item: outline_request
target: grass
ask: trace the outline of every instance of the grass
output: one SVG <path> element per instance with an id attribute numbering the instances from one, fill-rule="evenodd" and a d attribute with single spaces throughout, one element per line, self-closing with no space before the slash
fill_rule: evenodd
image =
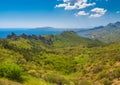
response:
<path id="1" fill-rule="evenodd" d="M 24 82 L 23 85 L 54 85 L 49 83 L 48 83 L 41 79 L 29 76 L 26 78 L 28 78 L 27 81 Z"/>
<path id="2" fill-rule="evenodd" d="M 23 85 L 19 83 L 18 82 L 9 80 L 5 78 L 0 78 L 0 85 Z"/>
<path id="3" fill-rule="evenodd" d="M 54 84 L 50 84 L 41 79 L 35 78 L 36 77 L 26 76 L 27 79 L 28 80 L 22 83 L 19 83 L 15 81 L 9 80 L 5 78 L 0 78 L 0 85 L 52 85 Z"/>

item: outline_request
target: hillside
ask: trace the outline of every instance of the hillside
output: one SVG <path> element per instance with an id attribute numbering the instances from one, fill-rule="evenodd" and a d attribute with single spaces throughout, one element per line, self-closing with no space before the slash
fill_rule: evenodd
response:
<path id="1" fill-rule="evenodd" d="M 14 33 L 6 39 L 1 39 L 0 42 L 0 85 L 15 85 L 13 84 L 22 85 L 113 85 L 119 85 L 120 79 L 119 81 L 120 73 L 120 43 L 116 44 L 104 46 L 98 41 L 92 40 L 85 38 L 80 37 L 74 32 L 69 31 L 71 32 L 64 32 L 60 35 L 54 35 L 34 36 L 36 35 L 29 36 L 24 34 L 20 36 L 16 36 Z M 93 43 L 95 42 L 100 45 L 98 47 L 96 44 L 88 47 L 88 43 Z M 59 46 L 55 44 L 54 44 L 56 40 L 60 40 L 60 44 Z M 47 42 L 47 41 L 52 38 L 52 44 Z M 78 43 L 76 44 L 75 42 L 79 42 L 79 45 Z M 73 42 L 68 42 L 71 40 Z"/>
<path id="2" fill-rule="evenodd" d="M 103 44 L 103 43 L 97 40 L 94 40 L 86 38 L 80 36 L 76 33 L 73 31 L 65 31 L 60 34 L 58 35 L 40 35 L 42 36 L 30 35 L 23 34 L 19 36 L 17 36 L 17 35 L 13 33 L 6 38 L 9 39 L 14 39 L 12 40 L 17 39 L 15 40 L 19 39 L 18 40 L 21 38 L 27 39 L 34 42 L 33 43 L 35 42 L 33 41 L 38 41 L 40 43 L 44 46 L 56 48 L 67 47 L 82 46 L 92 47 L 93 46 L 99 46 Z"/>
<path id="3" fill-rule="evenodd" d="M 90 35 L 93 37 L 91 38 L 97 39 L 103 42 L 108 43 L 116 43 L 120 42 L 120 22 L 115 22 L 117 23 L 111 23 L 105 26 L 96 27 L 92 29 L 85 31 L 85 33 Z"/>
<path id="4" fill-rule="evenodd" d="M 78 45 L 83 46 L 95 46 L 96 45 L 97 46 L 102 44 L 100 41 L 88 39 L 88 38 L 81 37 L 74 32 L 72 31 L 66 31 L 64 32 L 59 35 L 46 35 L 42 36 L 46 39 L 45 40 L 49 41 L 50 44 L 54 47 L 69 47 L 80 46 Z"/>

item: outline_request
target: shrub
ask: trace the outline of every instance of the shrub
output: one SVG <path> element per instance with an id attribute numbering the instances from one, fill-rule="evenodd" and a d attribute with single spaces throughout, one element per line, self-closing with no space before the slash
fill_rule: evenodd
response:
<path id="1" fill-rule="evenodd" d="M 65 77 L 59 74 L 53 73 L 47 73 L 44 77 L 44 78 L 47 82 L 54 83 L 58 85 L 65 85 L 63 84 L 68 85 L 69 85 L 69 81 L 66 79 L 65 78 Z"/>
<path id="2" fill-rule="evenodd" d="M 119 55 L 114 57 L 115 61 L 120 61 L 120 56 Z"/>
<path id="3" fill-rule="evenodd" d="M 84 79 L 83 80 L 79 80 L 75 82 L 75 85 L 91 85 L 91 84 L 88 80 Z"/>
<path id="4" fill-rule="evenodd" d="M 104 78 L 108 78 L 109 77 L 108 74 L 110 74 L 105 71 L 103 71 L 99 73 L 97 79 L 99 80 Z"/>
<path id="5" fill-rule="evenodd" d="M 98 66 L 93 67 L 93 71 L 92 69 L 93 73 L 98 73 L 102 71 L 103 69 L 104 68 L 100 65 L 96 65 Z"/>
<path id="6" fill-rule="evenodd" d="M 23 81 L 22 76 L 24 75 L 23 70 L 21 67 L 15 64 L 6 63 L 2 63 L 1 65 L 0 63 L 0 77 L 5 77 L 9 79 L 19 81 Z"/>
<path id="7" fill-rule="evenodd" d="M 116 68 L 113 72 L 113 77 L 115 78 L 119 78 L 120 76 L 120 67 Z"/>
<path id="8" fill-rule="evenodd" d="M 102 81 L 103 84 L 106 85 L 111 85 L 113 83 L 108 79 L 104 78 Z"/>

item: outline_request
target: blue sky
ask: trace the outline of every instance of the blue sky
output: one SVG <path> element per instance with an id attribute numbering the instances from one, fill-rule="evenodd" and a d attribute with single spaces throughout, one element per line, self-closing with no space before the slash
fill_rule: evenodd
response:
<path id="1" fill-rule="evenodd" d="M 52 27 L 65 28 L 85 28 L 97 26 L 101 25 L 105 25 L 111 22 L 113 22 L 120 21 L 120 0 L 0 0 L 0 28 L 30 28 L 48 26 Z"/>

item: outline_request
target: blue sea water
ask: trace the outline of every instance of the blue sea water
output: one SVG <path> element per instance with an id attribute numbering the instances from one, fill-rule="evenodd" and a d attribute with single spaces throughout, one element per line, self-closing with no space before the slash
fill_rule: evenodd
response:
<path id="1" fill-rule="evenodd" d="M 0 38 L 6 38 L 7 36 L 13 32 L 18 35 L 20 35 L 24 33 L 28 35 L 32 35 L 33 34 L 39 36 L 37 35 L 51 34 L 59 34 L 63 32 L 64 31 L 66 30 L 62 29 L 30 29 L 32 28 L 28 29 L 19 29 L 21 28 L 17 29 L 19 28 L 13 29 L 2 29 L 1 27 L 0 32 Z M 80 36 L 89 38 L 91 37 L 83 33 L 79 32 L 78 35 L 80 35 Z"/>
<path id="2" fill-rule="evenodd" d="M 92 39 L 92 36 L 87 34 L 84 32 L 77 32 L 77 34 L 83 37 L 87 38 Z"/>
<path id="3" fill-rule="evenodd" d="M 15 28 L 17 29 L 0 29 L 0 38 L 5 38 L 10 34 L 13 32 L 18 35 L 20 35 L 24 33 L 28 35 L 33 35 L 31 34 L 38 35 L 51 34 L 59 34 L 64 30 L 60 30 L 52 29 L 54 30 L 42 29 L 19 29 Z"/>

